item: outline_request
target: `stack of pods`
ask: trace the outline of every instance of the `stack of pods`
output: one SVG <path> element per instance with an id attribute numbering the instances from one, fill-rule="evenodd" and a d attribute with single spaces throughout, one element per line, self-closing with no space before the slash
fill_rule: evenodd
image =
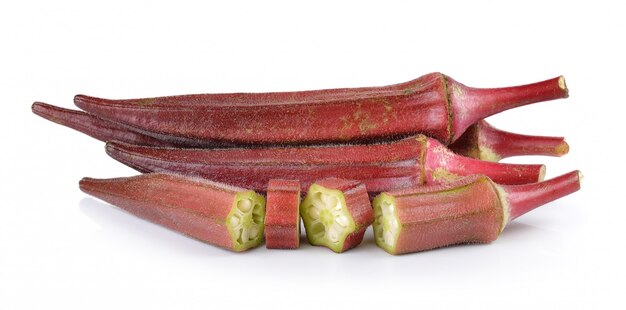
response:
<path id="1" fill-rule="evenodd" d="M 407 82 L 380 87 L 349 88 L 293 92 L 208 94 L 117 100 L 77 95 L 73 101 L 81 110 L 71 110 L 37 102 L 32 107 L 34 114 L 106 142 L 106 153 L 116 160 L 144 174 L 111 179 L 85 178 L 79 182 L 81 190 L 145 219 L 206 242 L 236 252 L 248 250 L 265 242 L 267 249 L 294 249 L 299 247 L 301 219 L 304 225 L 308 242 L 340 253 L 359 245 L 368 227 L 372 224 L 376 245 L 391 254 L 411 253 L 450 245 L 493 242 L 510 221 L 539 206 L 574 192 L 580 188 L 580 174 L 577 170 L 544 182 L 545 166 L 498 163 L 501 158 L 524 155 L 562 156 L 570 150 L 563 138 L 521 135 L 496 129 L 484 120 L 488 116 L 513 108 L 537 102 L 566 98 L 568 93 L 563 76 L 528 85 L 500 88 L 474 88 L 466 86 L 441 73 L 432 73 Z"/>

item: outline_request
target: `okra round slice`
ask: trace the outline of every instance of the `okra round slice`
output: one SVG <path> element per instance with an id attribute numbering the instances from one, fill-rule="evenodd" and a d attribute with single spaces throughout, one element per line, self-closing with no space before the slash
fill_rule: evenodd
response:
<path id="1" fill-rule="evenodd" d="M 307 238 L 311 245 L 324 246 L 338 253 L 343 252 L 361 243 L 366 228 L 373 222 L 373 213 L 365 186 L 359 182 L 333 178 L 328 178 L 314 183 L 309 189 L 300 209 L 306 232 Z"/>
<path id="2" fill-rule="evenodd" d="M 396 203 L 394 197 L 385 193 L 382 193 L 373 200 L 374 216 L 375 217 L 373 226 L 374 228 L 374 235 L 376 244 L 387 252 L 392 253 L 396 253 L 396 245 L 401 227 L 400 220 L 397 215 L 396 210 Z"/>
<path id="3" fill-rule="evenodd" d="M 300 183 L 296 180 L 285 180 L 273 179 L 268 182 L 267 191 L 267 196 L 265 226 L 266 247 L 269 249 L 295 249 L 299 247 L 300 239 L 300 215 L 299 208 L 301 196 L 300 191 Z"/>
<path id="4" fill-rule="evenodd" d="M 226 225 L 232 241 L 234 251 L 241 251 L 258 246 L 263 240 L 265 212 L 265 202 L 263 196 L 259 195 L 252 191 L 246 191 L 237 193 L 231 210 L 226 219 Z"/>

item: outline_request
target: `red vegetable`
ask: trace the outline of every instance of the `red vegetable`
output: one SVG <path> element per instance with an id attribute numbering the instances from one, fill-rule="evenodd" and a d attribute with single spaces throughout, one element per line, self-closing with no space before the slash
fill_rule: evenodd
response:
<path id="1" fill-rule="evenodd" d="M 464 175 L 475 174 L 486 174 L 499 183 L 510 184 L 531 183 L 542 179 L 545 167 L 541 165 L 519 165 L 488 162 L 467 158 L 453 153 L 435 140 L 422 136 L 393 142 L 365 145 L 340 145 L 219 149 L 183 149 L 137 146 L 115 142 L 107 143 L 106 150 L 111 157 L 141 172 L 172 172 L 191 175 L 261 191 L 265 190 L 267 182 L 272 179 L 286 179 L 299 180 L 304 188 L 309 187 L 317 178 L 334 177 L 360 181 L 372 193 L 398 188 L 452 180 Z"/>
<path id="2" fill-rule="evenodd" d="M 453 151 L 464 156 L 489 161 L 498 161 L 503 158 L 512 156 L 531 155 L 561 156 L 568 153 L 569 147 L 563 137 L 549 137 L 522 135 L 503 131 L 494 127 L 482 120 L 469 127 L 467 131 L 456 141 L 448 147 Z M 177 140 L 166 139 L 161 136 L 145 132 L 133 127 L 100 118 L 82 111 L 66 109 L 43 103 L 37 102 L 31 107 L 34 113 L 44 118 L 64 126 L 72 128 L 104 142 L 113 140 L 131 144 L 150 146 L 181 147 L 200 147 L 237 146 L 233 145 L 202 144 L 198 141 L 181 139 Z"/>
<path id="3" fill-rule="evenodd" d="M 481 119 L 505 110 L 535 102 L 563 98 L 568 95 L 563 76 L 534 84 L 504 88 L 480 89 L 465 86 L 440 73 L 431 73 L 411 81 L 390 86 L 277 93 L 245 93 L 193 95 L 124 100 L 109 100 L 79 95 L 75 97 L 75 104 L 80 108 L 99 117 L 131 126 L 173 144 L 181 140 L 203 145 L 216 143 L 239 144 L 309 144 L 313 143 L 370 141 L 422 133 L 449 144 L 461 136 L 467 128 Z"/>
<path id="4" fill-rule="evenodd" d="M 374 199 L 373 205 L 375 214 L 374 231 L 377 245 L 392 254 L 400 254 L 421 251 L 455 244 L 470 243 L 486 243 L 494 241 L 509 222 L 533 209 L 574 192 L 580 189 L 580 172 L 575 171 L 550 180 L 538 183 L 521 185 L 498 185 L 485 176 L 472 176 L 447 184 L 422 187 L 414 187 L 384 192 Z"/>
<path id="5" fill-rule="evenodd" d="M 139 217 L 208 243 L 233 251 L 243 251 L 259 245 L 263 239 L 265 211 L 265 201 L 263 197 L 251 191 L 219 183 L 170 174 L 146 174 L 132 177 L 108 179 L 83 178 L 80 182 L 81 190 L 121 208 Z"/>

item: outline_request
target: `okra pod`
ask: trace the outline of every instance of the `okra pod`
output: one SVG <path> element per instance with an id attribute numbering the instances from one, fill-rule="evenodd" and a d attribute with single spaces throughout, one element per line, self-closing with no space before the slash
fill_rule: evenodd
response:
<path id="1" fill-rule="evenodd" d="M 487 162 L 461 156 L 453 153 L 435 139 L 419 136 L 393 142 L 369 144 L 284 147 L 203 149 L 184 149 L 138 146 L 116 142 L 107 142 L 106 151 L 111 157 L 141 172 L 170 172 L 191 175 L 251 189 L 257 191 L 265 191 L 267 183 L 272 179 L 284 179 L 299 180 L 304 189 L 310 186 L 315 180 L 332 177 L 358 181 L 365 184 L 370 193 L 411 186 L 451 181 L 465 175 L 484 174 L 501 184 L 519 184 L 535 182 L 542 179 L 545 172 L 545 165 L 522 165 Z"/>

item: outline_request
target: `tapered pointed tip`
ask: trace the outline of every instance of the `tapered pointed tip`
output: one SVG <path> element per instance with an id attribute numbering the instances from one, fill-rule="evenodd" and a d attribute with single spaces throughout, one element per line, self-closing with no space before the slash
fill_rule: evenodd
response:
<path id="1" fill-rule="evenodd" d="M 134 146 L 132 144 L 128 144 L 117 140 L 107 140 L 105 144 L 105 153 L 114 158 L 117 158 L 117 154 L 122 153 L 126 153 L 128 152 L 127 148 Z"/>
<path id="2" fill-rule="evenodd" d="M 94 184 L 99 180 L 93 178 L 87 177 L 83 177 L 79 182 L 79 186 L 80 190 L 84 192 L 89 194 L 93 193 Z"/>
<path id="3" fill-rule="evenodd" d="M 120 148 L 119 150 L 120 145 L 124 145 L 120 141 L 110 140 L 105 142 L 105 153 L 111 157 L 117 160 L 119 160 L 118 155 L 120 152 Z"/>
<path id="4" fill-rule="evenodd" d="M 37 101 L 32 104 L 31 109 L 34 114 L 39 116 L 50 121 L 58 124 L 65 125 L 64 122 L 68 114 L 73 111 L 68 110 L 52 105 Z"/>
<path id="5" fill-rule="evenodd" d="M 114 140 L 109 140 L 105 142 L 105 152 L 109 155 L 116 150 L 118 142 Z"/>
<path id="6" fill-rule="evenodd" d="M 45 116 L 48 116 L 50 110 L 53 106 L 50 105 L 45 103 L 36 101 L 31 106 L 31 111 L 35 114 L 45 118 L 48 118 Z"/>
<path id="7" fill-rule="evenodd" d="M 76 106 L 82 109 L 83 105 L 90 103 L 94 98 L 86 95 L 81 94 L 77 94 L 76 96 L 75 94 L 73 101 L 75 106 Z"/>
<path id="8" fill-rule="evenodd" d="M 84 101 L 89 97 L 87 96 L 82 94 L 79 94 L 75 95 L 73 100 L 76 104 L 76 102 L 80 102 Z"/>
<path id="9" fill-rule="evenodd" d="M 36 112 L 41 109 L 41 106 L 43 103 L 37 101 L 35 102 L 31 105 L 31 109 L 34 113 L 38 113 Z"/>

